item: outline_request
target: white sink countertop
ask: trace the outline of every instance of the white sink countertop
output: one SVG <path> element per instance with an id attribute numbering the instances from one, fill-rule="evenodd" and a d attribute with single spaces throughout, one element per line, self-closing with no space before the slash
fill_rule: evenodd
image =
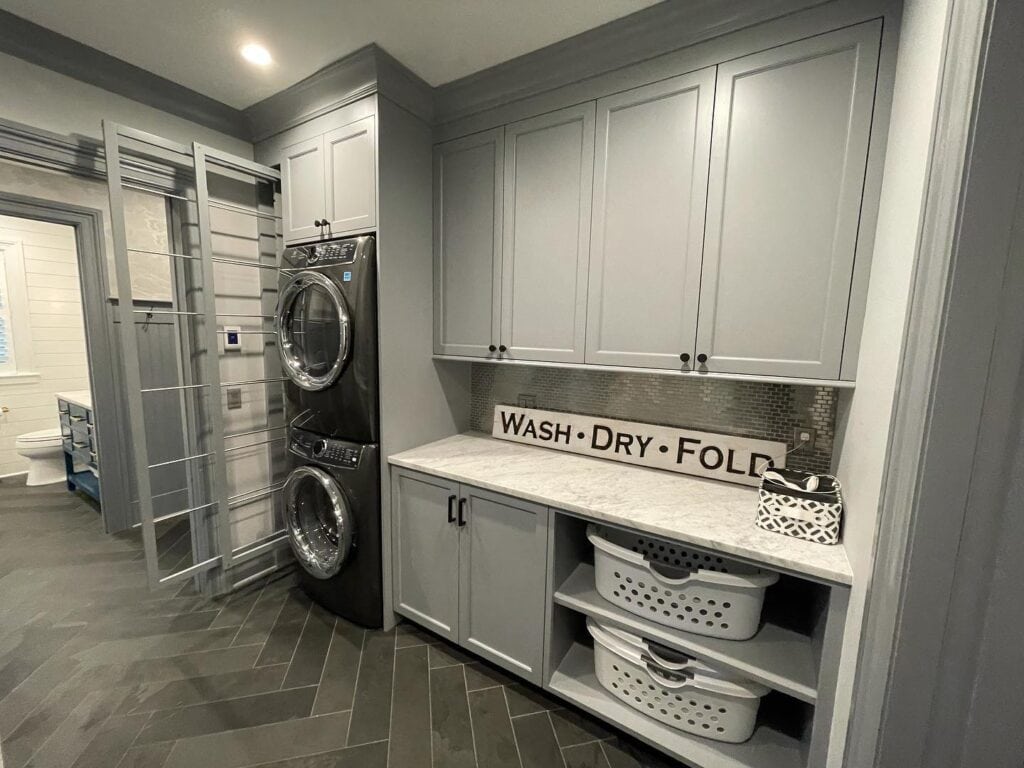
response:
<path id="1" fill-rule="evenodd" d="M 388 457 L 391 464 L 524 499 L 586 517 L 734 555 L 768 566 L 844 585 L 852 584 L 852 571 L 843 545 L 820 545 L 756 528 L 757 489 L 504 441 L 479 433 L 463 433 Z"/>
<path id="2" fill-rule="evenodd" d="M 92 411 L 92 398 L 90 390 L 81 390 L 77 391 L 55 393 L 55 399 L 62 400 Z"/>

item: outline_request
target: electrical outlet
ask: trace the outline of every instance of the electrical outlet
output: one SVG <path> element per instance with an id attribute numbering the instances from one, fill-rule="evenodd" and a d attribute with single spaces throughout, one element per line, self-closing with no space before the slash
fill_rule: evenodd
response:
<path id="1" fill-rule="evenodd" d="M 241 388 L 229 388 L 226 391 L 227 407 L 229 410 L 242 409 L 242 397 Z"/>
<path id="2" fill-rule="evenodd" d="M 814 428 L 799 427 L 795 427 L 793 433 L 793 442 L 794 446 L 805 447 L 809 449 L 813 449 L 816 435 Z"/>
<path id="3" fill-rule="evenodd" d="M 528 394 L 519 394 L 517 401 L 517 406 L 525 408 L 536 408 L 536 396 Z"/>

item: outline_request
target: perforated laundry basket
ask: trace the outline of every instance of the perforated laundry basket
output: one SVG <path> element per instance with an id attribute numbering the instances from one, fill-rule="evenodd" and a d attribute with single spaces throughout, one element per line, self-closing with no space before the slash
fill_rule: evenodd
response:
<path id="1" fill-rule="evenodd" d="M 748 740 L 754 731 L 761 698 L 768 692 L 768 688 L 749 681 L 727 680 L 717 677 L 707 665 L 684 656 L 678 656 L 666 666 L 654 660 L 652 656 L 599 623 L 588 618 L 587 627 L 594 640 L 595 673 L 601 685 L 615 697 L 648 716 L 673 728 L 723 742 L 738 743 Z"/>
<path id="2" fill-rule="evenodd" d="M 778 580 L 778 574 L 726 558 L 637 533 L 591 525 L 587 529 L 587 537 L 594 547 L 596 589 L 605 599 L 631 612 L 666 626 L 697 634 L 745 641 L 756 634 L 759 627 L 765 589 Z"/>

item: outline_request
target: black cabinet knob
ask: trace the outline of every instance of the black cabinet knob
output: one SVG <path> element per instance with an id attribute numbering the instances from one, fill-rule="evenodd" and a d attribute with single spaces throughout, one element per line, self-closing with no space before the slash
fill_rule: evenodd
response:
<path id="1" fill-rule="evenodd" d="M 507 346 L 503 344 L 498 347 L 499 352 L 503 353 L 507 351 Z"/>
<path id="2" fill-rule="evenodd" d="M 708 358 L 707 354 L 701 353 L 697 355 L 697 362 L 701 364 L 703 364 L 707 362 Z"/>
<path id="3" fill-rule="evenodd" d="M 681 353 L 679 357 L 682 362 L 685 363 L 689 362 L 690 358 L 690 354 L 688 353 Z"/>
<path id="4" fill-rule="evenodd" d="M 318 227 L 322 227 L 323 226 L 323 222 L 319 219 L 315 219 L 314 222 L 314 226 Z"/>
<path id="5" fill-rule="evenodd" d="M 490 344 L 488 348 L 490 352 L 494 353 L 497 349 L 497 348 L 494 344 Z"/>

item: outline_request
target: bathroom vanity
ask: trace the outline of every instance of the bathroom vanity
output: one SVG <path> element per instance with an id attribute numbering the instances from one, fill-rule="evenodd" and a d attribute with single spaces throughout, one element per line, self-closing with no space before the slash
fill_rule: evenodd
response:
<path id="1" fill-rule="evenodd" d="M 89 390 L 56 393 L 67 476 L 67 483 L 69 491 L 80 491 L 100 502 L 99 474 L 99 465 L 92 398 Z"/>

